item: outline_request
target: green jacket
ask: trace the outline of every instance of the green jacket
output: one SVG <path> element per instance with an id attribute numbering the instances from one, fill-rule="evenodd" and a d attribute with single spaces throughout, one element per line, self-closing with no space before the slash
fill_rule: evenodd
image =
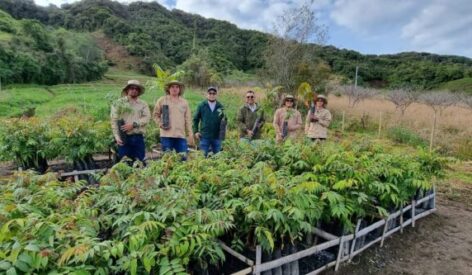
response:
<path id="1" fill-rule="evenodd" d="M 260 106 L 256 104 L 256 108 L 254 112 L 253 113 L 247 104 L 240 108 L 240 109 L 238 113 L 238 118 L 237 116 L 239 131 L 240 129 L 240 137 L 243 138 L 248 138 L 247 134 L 247 130 L 253 130 L 254 125 L 256 120 L 259 116 L 262 110 L 261 110 Z M 261 136 L 261 131 L 258 131 L 254 137 L 252 138 L 255 139 L 259 139 Z M 260 126 L 261 129 L 265 121 L 264 115 L 262 118 L 261 127 Z"/>
<path id="2" fill-rule="evenodd" d="M 216 105 L 213 113 L 210 108 L 207 99 L 199 104 L 193 118 L 193 132 L 195 133 L 199 132 L 203 138 L 215 139 L 219 139 L 220 124 L 221 120 L 224 116 L 223 110 L 224 110 L 223 106 L 220 102 L 216 101 Z"/>

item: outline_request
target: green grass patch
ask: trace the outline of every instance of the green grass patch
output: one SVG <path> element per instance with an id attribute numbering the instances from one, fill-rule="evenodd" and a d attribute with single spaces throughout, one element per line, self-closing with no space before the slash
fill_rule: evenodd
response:
<path id="1" fill-rule="evenodd" d="M 447 82 L 440 86 L 440 88 L 448 90 L 455 92 L 464 92 L 470 95 L 472 95 L 472 78 L 468 77 L 470 78 L 464 78 L 452 81 Z"/>
<path id="2" fill-rule="evenodd" d="M 423 147 L 427 146 L 427 141 L 414 132 L 406 128 L 402 127 L 394 127 L 387 130 L 387 137 L 397 143 L 410 145 L 413 146 L 419 146 Z"/>

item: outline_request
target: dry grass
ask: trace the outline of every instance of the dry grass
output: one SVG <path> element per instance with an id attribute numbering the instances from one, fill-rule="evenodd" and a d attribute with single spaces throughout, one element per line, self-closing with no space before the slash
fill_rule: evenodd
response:
<path id="1" fill-rule="evenodd" d="M 347 121 L 354 119 L 359 120 L 361 116 L 366 114 L 370 117 L 370 121 L 378 125 L 380 118 L 380 114 L 382 114 L 382 128 L 385 129 L 400 125 L 410 129 L 425 139 L 429 140 L 433 124 L 434 112 L 431 108 L 423 104 L 414 103 L 408 108 L 402 117 L 400 110 L 395 110 L 395 105 L 388 101 L 383 99 L 369 99 L 360 103 L 353 108 L 349 107 L 348 98 L 330 95 L 328 108 L 338 115 L 345 111 Z M 472 109 L 462 107 L 454 106 L 446 109 L 438 115 L 437 122 L 437 127 L 435 137 L 435 146 L 439 146 L 440 150 L 461 156 L 472 156 L 472 117 Z"/>

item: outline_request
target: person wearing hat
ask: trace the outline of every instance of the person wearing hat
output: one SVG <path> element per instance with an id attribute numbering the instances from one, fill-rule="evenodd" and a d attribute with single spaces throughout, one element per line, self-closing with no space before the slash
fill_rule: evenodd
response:
<path id="1" fill-rule="evenodd" d="M 122 97 L 113 103 L 111 107 L 111 123 L 113 135 L 118 146 L 118 158 L 120 159 L 125 156 L 135 160 L 137 159 L 143 161 L 145 157 L 145 145 L 144 141 L 145 127 L 149 123 L 151 115 L 150 114 L 149 105 L 138 97 L 143 94 L 145 89 L 138 80 L 129 80 L 126 85 L 122 90 Z"/>
<path id="2" fill-rule="evenodd" d="M 191 121 L 191 111 L 188 102 L 182 97 L 184 92 L 185 86 L 180 81 L 173 80 L 165 85 L 165 91 L 166 95 L 158 99 L 154 108 L 153 118 L 160 130 L 160 140 L 163 151 L 175 151 L 186 155 L 182 158 L 185 160 L 189 145 L 193 147 L 194 143 Z"/>
<path id="3" fill-rule="evenodd" d="M 193 118 L 193 132 L 195 133 L 195 137 L 200 140 L 200 148 L 204 153 L 206 157 L 210 151 L 215 154 L 221 151 L 221 145 L 220 132 L 221 120 L 225 118 L 223 105 L 217 100 L 217 90 L 214 86 L 207 89 L 207 100 L 202 101 L 198 106 Z"/>
<path id="4" fill-rule="evenodd" d="M 284 99 L 281 107 L 277 109 L 274 115 L 273 124 L 276 134 L 276 141 L 280 142 L 288 138 L 294 139 L 298 136 L 299 132 L 303 125 L 301 113 L 295 108 L 295 99 L 293 95 L 287 95 Z"/>
<path id="5" fill-rule="evenodd" d="M 240 108 L 237 118 L 239 130 L 240 130 L 240 140 L 249 140 L 260 139 L 261 135 L 261 129 L 265 121 L 263 111 L 260 107 L 255 101 L 255 95 L 254 91 L 250 90 L 246 92 L 246 104 Z M 255 124 L 260 117 L 258 125 Z"/>
<path id="6" fill-rule="evenodd" d="M 305 132 L 306 136 L 314 141 L 321 140 L 325 140 L 327 137 L 328 127 L 331 121 L 332 117 L 330 111 L 326 109 L 328 102 L 326 96 L 322 95 L 317 95 L 314 100 L 315 106 L 315 111 L 316 112 L 312 113 L 311 109 L 307 115 L 305 126 Z"/>

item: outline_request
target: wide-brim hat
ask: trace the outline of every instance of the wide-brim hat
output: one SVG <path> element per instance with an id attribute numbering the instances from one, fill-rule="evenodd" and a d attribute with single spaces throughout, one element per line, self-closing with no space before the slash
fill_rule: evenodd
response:
<path id="1" fill-rule="evenodd" d="M 141 96 L 144 93 L 145 89 L 145 87 L 137 80 L 129 80 L 126 85 L 122 90 L 122 96 L 126 96 L 127 95 L 127 91 L 130 86 L 135 86 L 139 88 L 139 95 L 137 96 Z"/>
<path id="2" fill-rule="evenodd" d="M 320 94 L 316 96 L 315 101 L 315 102 L 319 99 L 321 99 L 324 103 L 324 105 L 327 105 L 328 103 L 327 97 L 324 95 Z"/>
<path id="3" fill-rule="evenodd" d="M 169 88 L 173 85 L 178 85 L 180 88 L 179 96 L 183 95 L 185 89 L 185 85 L 181 82 L 177 80 L 173 80 L 169 82 L 165 85 L 165 90 L 166 94 L 170 94 Z"/>

